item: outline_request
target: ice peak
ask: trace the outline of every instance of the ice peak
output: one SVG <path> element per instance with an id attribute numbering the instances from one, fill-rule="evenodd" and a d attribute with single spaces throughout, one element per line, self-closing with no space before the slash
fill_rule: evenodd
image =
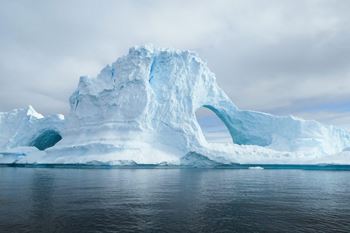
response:
<path id="1" fill-rule="evenodd" d="M 154 46 L 152 45 L 154 44 L 148 44 L 144 45 L 138 45 L 134 46 L 129 49 L 129 54 L 136 55 L 142 55 L 155 53 L 153 52 L 156 50 Z"/>
<path id="2" fill-rule="evenodd" d="M 130 48 L 128 53 L 125 57 L 150 57 L 155 58 L 158 56 L 174 57 L 178 56 L 187 57 L 193 58 L 200 62 L 204 63 L 197 53 L 195 51 L 189 50 L 184 50 L 172 48 L 157 48 L 155 47 L 151 44 L 145 44 L 147 45 L 135 46 Z"/>
<path id="3" fill-rule="evenodd" d="M 28 105 L 25 109 L 27 117 L 28 116 L 34 117 L 38 119 L 44 118 L 44 116 L 36 111 L 32 106 L 33 105 Z"/>

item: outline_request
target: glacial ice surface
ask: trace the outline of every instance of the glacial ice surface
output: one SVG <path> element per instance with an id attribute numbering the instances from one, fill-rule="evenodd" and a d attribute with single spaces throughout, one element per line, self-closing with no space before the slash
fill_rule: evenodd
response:
<path id="1" fill-rule="evenodd" d="M 276 116 L 261 112 L 242 110 L 237 107 L 217 84 L 215 76 L 195 52 L 169 49 L 159 49 L 147 46 L 131 47 L 128 54 L 120 58 L 115 62 L 103 68 L 96 78 L 81 77 L 77 88 L 69 99 L 70 111 L 66 117 L 59 115 L 44 116 L 36 112 L 31 106 L 5 113 L 0 113 L 0 163 L 91 164 L 153 164 L 202 165 L 242 163 L 263 164 L 304 164 L 333 163 L 350 164 L 350 134 L 347 130 L 313 121 L 309 121 L 290 116 Z M 194 113 L 202 106 L 214 112 L 227 128 L 232 138 L 233 144 L 208 143 L 205 138 Z"/>

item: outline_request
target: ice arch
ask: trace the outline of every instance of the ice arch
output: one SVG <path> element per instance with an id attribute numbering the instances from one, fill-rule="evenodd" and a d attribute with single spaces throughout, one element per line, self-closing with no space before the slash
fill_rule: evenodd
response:
<path id="1" fill-rule="evenodd" d="M 290 117 L 275 117 L 269 114 L 251 111 L 242 111 L 235 107 L 231 101 L 222 100 L 224 101 L 217 101 L 216 103 L 203 105 L 205 107 L 211 110 L 223 121 L 227 128 L 231 136 L 234 143 L 241 145 L 249 145 L 268 146 L 272 143 L 272 139 L 275 134 L 279 134 L 284 136 L 288 138 L 288 134 L 292 134 L 296 132 L 291 132 L 291 130 L 285 122 L 286 121 L 290 121 Z M 300 129 L 296 126 L 292 127 L 296 130 Z"/>
<path id="2" fill-rule="evenodd" d="M 220 117 L 219 119 L 217 112 L 216 114 L 212 109 L 203 106 L 196 110 L 196 115 L 197 121 L 205 138 L 207 142 L 211 143 L 215 142 L 226 143 L 232 143 L 233 139 L 229 131 L 227 126 L 223 121 Z"/>
<path id="3" fill-rule="evenodd" d="M 214 112 L 218 117 L 224 124 L 228 130 L 231 136 L 232 140 L 235 144 L 244 145 L 251 145 L 268 146 L 271 142 L 271 136 L 270 127 L 275 128 L 275 126 L 270 126 L 269 121 L 270 115 L 266 114 L 261 114 L 257 112 L 245 111 L 238 110 L 231 102 L 222 101 L 222 102 L 211 104 L 206 104 L 202 106 L 207 108 Z"/>
<path id="4" fill-rule="evenodd" d="M 211 105 L 204 105 L 201 107 L 208 109 L 214 113 L 223 123 L 226 127 L 226 128 L 231 136 L 232 142 L 235 143 L 235 137 L 234 135 L 235 133 L 231 126 L 231 122 L 230 122 L 228 117 L 224 112 L 219 110 L 213 106 Z"/>
<path id="5" fill-rule="evenodd" d="M 62 139 L 62 137 L 58 131 L 52 129 L 48 129 L 46 130 L 45 130 L 40 133 L 35 137 L 34 138 L 29 145 L 32 146 L 33 146 L 40 150 L 44 150 L 48 148 L 53 146 Z"/>

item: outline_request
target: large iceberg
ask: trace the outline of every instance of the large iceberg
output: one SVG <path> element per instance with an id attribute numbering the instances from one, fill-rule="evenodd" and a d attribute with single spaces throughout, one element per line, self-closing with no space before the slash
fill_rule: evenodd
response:
<path id="1" fill-rule="evenodd" d="M 70 98 L 70 112 L 65 118 L 61 115 L 42 116 L 31 107 L 0 114 L 0 163 L 48 163 L 63 164 L 72 163 L 89 164 L 93 163 L 102 164 L 184 164 L 206 163 L 221 164 L 244 163 L 350 163 L 347 150 L 350 146 L 350 132 L 333 126 L 324 125 L 315 121 L 307 121 L 291 116 L 276 116 L 261 112 L 241 110 L 235 105 L 217 84 L 215 76 L 195 52 L 166 49 L 157 49 L 146 46 L 131 48 L 126 56 L 121 57 L 114 63 L 103 68 L 96 78 L 81 77 L 77 88 Z M 233 144 L 207 143 L 195 114 L 200 107 L 207 108 L 215 113 L 226 126 L 232 138 Z"/>

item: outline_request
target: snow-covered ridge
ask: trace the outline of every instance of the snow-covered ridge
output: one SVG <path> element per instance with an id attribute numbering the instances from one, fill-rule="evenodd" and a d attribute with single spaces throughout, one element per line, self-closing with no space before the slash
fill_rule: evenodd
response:
<path id="1" fill-rule="evenodd" d="M 202 60 L 194 52 L 155 48 L 145 46 L 131 48 L 128 54 L 120 58 L 112 64 L 105 67 L 96 78 L 81 77 L 77 88 L 70 98 L 70 112 L 65 120 L 59 116 L 44 117 L 31 108 L 0 114 L 0 151 L 15 151 L 21 152 L 24 148 L 31 147 L 30 151 L 15 160 L 19 163 L 88 163 L 92 161 L 108 162 L 119 161 L 133 161 L 137 163 L 180 163 L 201 154 L 211 161 L 222 163 L 251 162 L 277 163 L 313 163 L 341 152 L 350 146 L 350 132 L 336 127 L 323 125 L 315 121 L 307 121 L 290 116 L 275 116 L 260 112 L 239 110 L 216 83 L 216 77 Z M 204 106 L 213 111 L 226 125 L 233 139 L 234 145 L 216 145 L 207 143 L 195 116 L 196 110 Z M 45 150 L 41 151 L 35 150 L 33 146 Z"/>

